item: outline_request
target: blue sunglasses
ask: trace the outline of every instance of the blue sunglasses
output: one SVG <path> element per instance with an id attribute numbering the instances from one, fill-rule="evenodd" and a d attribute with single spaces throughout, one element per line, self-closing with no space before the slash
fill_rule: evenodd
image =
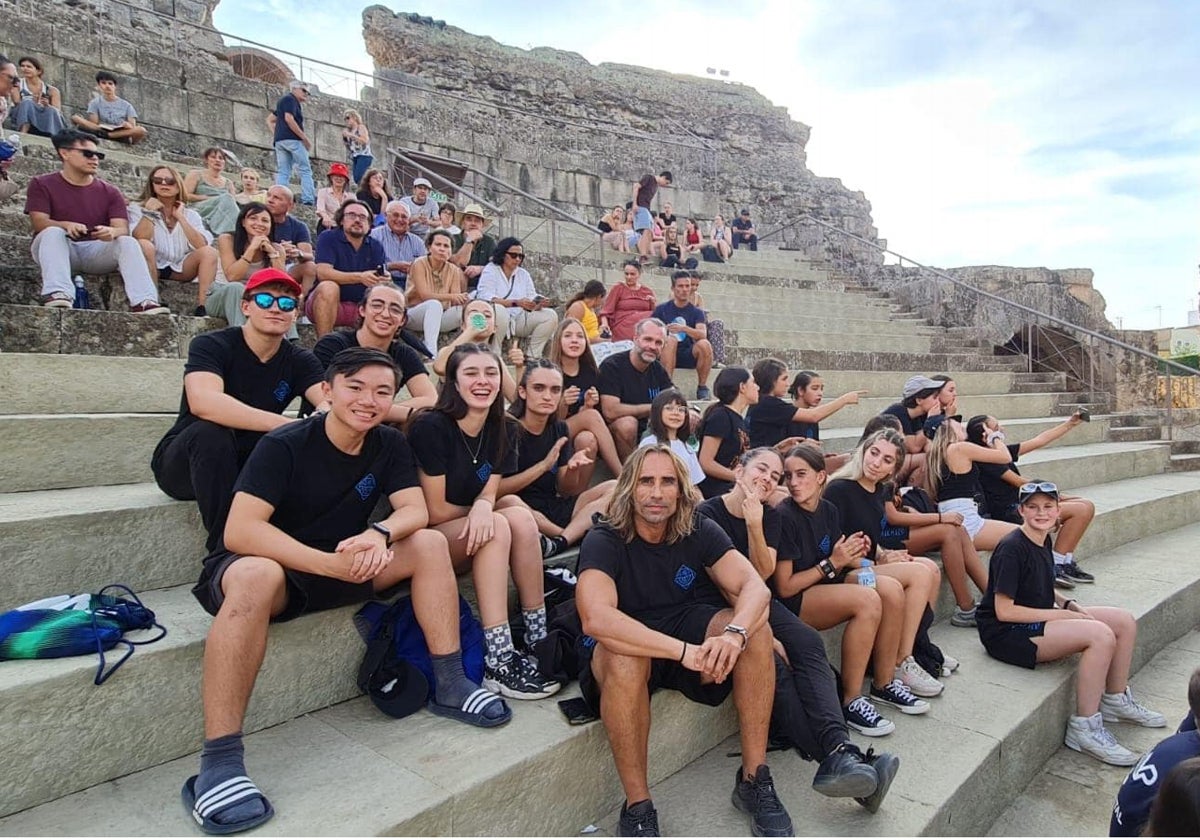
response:
<path id="1" fill-rule="evenodd" d="M 281 312 L 291 312 L 295 310 L 297 306 L 297 299 L 292 296 L 281 295 L 277 296 L 267 292 L 254 293 L 250 298 L 258 308 L 265 310 L 269 310 L 273 304 L 278 304 L 278 307 Z"/>

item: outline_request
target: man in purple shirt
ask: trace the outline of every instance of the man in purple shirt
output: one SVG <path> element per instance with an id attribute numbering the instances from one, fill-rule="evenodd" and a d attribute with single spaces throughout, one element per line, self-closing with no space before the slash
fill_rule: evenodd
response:
<path id="1" fill-rule="evenodd" d="M 147 258 L 153 259 L 152 245 L 130 236 L 126 203 L 118 189 L 95 176 L 104 154 L 97 149 L 95 136 L 70 128 L 54 135 L 52 142 L 62 163 L 61 171 L 32 178 L 27 188 L 25 212 L 30 218 L 34 236 L 31 251 L 42 272 L 42 305 L 53 308 L 71 308 L 75 295 L 72 273 L 103 274 L 118 271 L 123 279 L 131 310 L 134 314 L 164 314 L 170 311 L 160 304 L 157 289 L 150 275 Z M 143 249 L 143 244 L 152 250 L 147 254 Z"/>

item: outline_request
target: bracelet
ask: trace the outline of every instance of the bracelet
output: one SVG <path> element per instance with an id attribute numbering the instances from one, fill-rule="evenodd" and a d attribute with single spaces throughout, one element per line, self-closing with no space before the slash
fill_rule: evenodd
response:
<path id="1" fill-rule="evenodd" d="M 837 572 L 831 561 L 827 557 L 818 562 L 818 568 L 826 579 L 832 580 L 836 578 Z"/>
<path id="2" fill-rule="evenodd" d="M 686 642 L 683 642 L 683 648 L 679 659 L 679 663 L 682 664 L 686 656 L 687 648 L 688 646 Z"/>
<path id="3" fill-rule="evenodd" d="M 1077 602 L 1074 598 L 1065 600 L 1062 608 L 1064 611 L 1069 610 L 1069 605 Z"/>

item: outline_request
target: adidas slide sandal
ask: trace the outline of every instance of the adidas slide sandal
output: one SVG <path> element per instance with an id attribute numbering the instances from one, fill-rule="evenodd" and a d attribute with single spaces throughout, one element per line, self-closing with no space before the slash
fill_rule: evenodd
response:
<path id="1" fill-rule="evenodd" d="M 181 792 L 182 801 L 189 814 L 207 835 L 230 835 L 254 828 L 270 820 L 274 815 L 274 809 L 269 801 L 247 776 L 239 776 L 228 779 L 197 797 L 195 790 L 197 776 L 192 776 L 185 783 Z M 217 822 L 215 818 L 231 806 L 240 804 L 257 797 L 261 800 L 266 811 L 262 814 L 240 822 L 230 823 Z"/>
<path id="2" fill-rule="evenodd" d="M 462 722 L 471 725 L 484 728 L 498 727 L 509 722 L 512 717 L 512 712 L 502 698 L 485 688 L 478 688 L 465 698 L 460 707 L 456 707 L 439 704 L 433 699 L 428 700 L 427 707 L 433 714 Z"/>

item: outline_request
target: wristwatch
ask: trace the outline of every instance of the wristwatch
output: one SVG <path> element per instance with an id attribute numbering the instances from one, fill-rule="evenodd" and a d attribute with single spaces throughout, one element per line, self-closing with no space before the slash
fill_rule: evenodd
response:
<path id="1" fill-rule="evenodd" d="M 390 530 L 380 522 L 375 522 L 370 525 L 370 528 L 380 533 L 385 536 L 386 544 L 389 545 L 392 543 L 392 535 Z"/>
<path id="2" fill-rule="evenodd" d="M 723 633 L 735 633 L 741 636 L 741 645 L 743 651 L 748 643 L 748 633 L 745 627 L 744 627 L 730 623 L 723 628 Z"/>
<path id="3" fill-rule="evenodd" d="M 837 577 L 837 573 L 836 569 L 832 563 L 827 557 L 818 562 L 818 568 L 826 579 L 833 580 Z"/>

